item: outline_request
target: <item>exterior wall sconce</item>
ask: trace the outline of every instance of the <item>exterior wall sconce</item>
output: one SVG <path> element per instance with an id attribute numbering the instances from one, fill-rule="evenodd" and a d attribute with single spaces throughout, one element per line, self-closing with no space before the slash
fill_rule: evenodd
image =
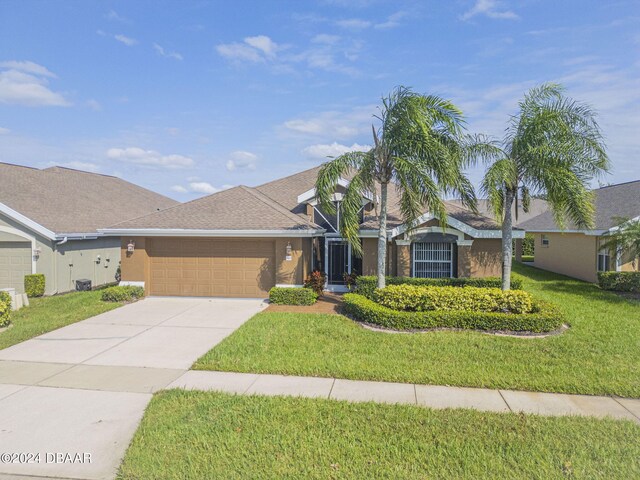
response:
<path id="1" fill-rule="evenodd" d="M 41 254 L 41 249 L 39 248 L 34 248 L 33 251 L 33 257 L 36 259 L 38 259 Z"/>
<path id="2" fill-rule="evenodd" d="M 286 261 L 291 261 L 292 259 L 292 247 L 290 242 L 288 242 L 286 248 Z"/>
<path id="3" fill-rule="evenodd" d="M 129 240 L 131 241 L 127 244 L 127 252 L 129 253 L 133 253 L 135 249 L 135 243 L 133 240 Z"/>

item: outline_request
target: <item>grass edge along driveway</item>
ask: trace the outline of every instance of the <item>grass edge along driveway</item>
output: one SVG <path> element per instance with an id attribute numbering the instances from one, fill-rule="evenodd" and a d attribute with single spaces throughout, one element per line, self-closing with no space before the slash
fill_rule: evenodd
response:
<path id="1" fill-rule="evenodd" d="M 636 398 L 640 396 L 640 304 L 600 290 L 597 286 L 516 263 L 515 270 L 524 276 L 524 288 L 536 296 L 558 304 L 564 311 L 571 328 L 562 335 L 541 339 L 501 337 L 474 332 L 433 332 L 413 334 L 393 334 L 368 331 L 343 316 L 333 315 L 265 312 L 257 314 L 232 335 L 195 362 L 194 369 L 331 377 L 352 379 L 478 387 L 580 394 L 613 395 Z"/>
<path id="2" fill-rule="evenodd" d="M 538 478 L 637 478 L 640 474 L 640 427 L 626 421 L 599 420 L 581 417 L 542 417 L 506 413 L 500 414 L 461 410 L 433 410 L 420 407 L 366 403 L 353 404 L 336 400 L 257 396 L 242 396 L 220 393 L 171 390 L 155 394 L 119 470 L 119 479 L 256 478 Z"/>
<path id="3" fill-rule="evenodd" d="M 30 305 L 12 313 L 11 317 L 12 327 L 0 333 L 0 350 L 40 335 L 114 309 L 124 304 L 116 302 L 105 302 L 101 301 L 102 290 L 96 290 L 87 292 L 73 292 L 65 294 L 30 299 Z"/>

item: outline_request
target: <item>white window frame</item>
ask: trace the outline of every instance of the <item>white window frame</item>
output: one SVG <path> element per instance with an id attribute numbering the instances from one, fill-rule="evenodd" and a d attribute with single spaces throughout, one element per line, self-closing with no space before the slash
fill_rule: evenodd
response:
<path id="1" fill-rule="evenodd" d="M 541 246 L 546 248 L 549 247 L 550 243 L 549 237 L 545 234 L 541 234 Z"/>
<path id="2" fill-rule="evenodd" d="M 611 265 L 612 257 L 610 251 L 607 249 L 600 249 L 597 254 L 597 271 L 600 272 L 611 271 Z M 602 257 L 606 259 L 604 265 L 605 269 L 601 269 L 600 258 Z"/>
<path id="3" fill-rule="evenodd" d="M 419 278 L 453 278 L 454 256 L 454 248 L 455 244 L 447 242 L 414 242 L 412 246 L 412 277 Z M 417 246 L 423 244 L 430 244 L 445 245 L 449 245 L 450 251 L 450 261 L 436 260 L 416 260 L 416 254 Z M 420 264 L 431 263 L 436 263 L 440 264 L 445 263 L 449 263 L 449 277 L 416 277 L 416 264 Z"/>

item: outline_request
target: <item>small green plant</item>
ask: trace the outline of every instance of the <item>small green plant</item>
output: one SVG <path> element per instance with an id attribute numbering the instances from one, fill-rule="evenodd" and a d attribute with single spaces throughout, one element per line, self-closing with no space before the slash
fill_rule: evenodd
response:
<path id="1" fill-rule="evenodd" d="M 8 326 L 11 322 L 10 323 L 11 311 L 11 297 L 8 293 L 4 291 L 0 291 L 0 328 Z"/>
<path id="2" fill-rule="evenodd" d="M 326 281 L 326 274 L 318 270 L 314 270 L 305 280 L 304 285 L 305 288 L 309 288 L 315 292 L 318 296 L 322 296 Z"/>
<path id="3" fill-rule="evenodd" d="M 269 293 L 269 300 L 271 304 L 288 305 L 312 305 L 317 301 L 318 295 L 312 289 L 308 288 L 284 287 L 273 287 Z"/>
<path id="4" fill-rule="evenodd" d="M 377 289 L 374 294 L 374 300 L 381 305 L 397 310 L 418 312 L 427 311 L 451 311 L 455 310 L 460 311 L 518 313 L 529 313 L 532 308 L 532 298 L 527 292 L 519 290 L 502 291 L 498 288 L 484 288 L 470 287 L 462 288 L 447 286 L 443 287 L 435 286 L 415 286 L 414 285 L 391 285 L 383 289 Z"/>
<path id="5" fill-rule="evenodd" d="M 24 276 L 24 286 L 25 292 L 29 298 L 40 297 L 44 295 L 45 289 L 45 278 L 44 274 L 30 274 Z"/>
<path id="6" fill-rule="evenodd" d="M 627 292 L 640 292 L 640 272 L 598 272 L 598 280 L 600 287 L 604 290 Z"/>
<path id="7" fill-rule="evenodd" d="M 104 301 L 113 302 L 128 302 L 136 300 L 144 296 L 144 288 L 139 286 L 115 286 L 104 289 L 100 298 Z"/>
<path id="8" fill-rule="evenodd" d="M 343 275 L 343 277 L 345 284 L 350 291 L 351 291 L 356 284 L 356 283 L 358 276 L 358 274 L 345 272 Z"/>

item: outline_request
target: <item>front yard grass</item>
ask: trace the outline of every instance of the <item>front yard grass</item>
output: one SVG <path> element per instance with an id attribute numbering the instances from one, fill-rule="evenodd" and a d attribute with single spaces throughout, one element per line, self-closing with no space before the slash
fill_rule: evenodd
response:
<path id="1" fill-rule="evenodd" d="M 119 303 L 109 303 L 101 300 L 102 290 L 86 292 L 75 292 L 62 295 L 30 299 L 30 305 L 12 313 L 11 317 L 12 327 L 0 333 L 0 350 L 48 332 L 113 309 L 123 305 Z"/>
<path id="2" fill-rule="evenodd" d="M 557 304 L 564 310 L 571 328 L 561 335 L 540 339 L 500 337 L 474 332 L 439 331 L 415 334 L 394 334 L 369 331 L 343 316 L 333 315 L 268 312 L 260 313 L 194 364 L 194 369 L 300 375 L 428 384 L 435 384 L 539 391 L 640 397 L 640 304 L 601 290 L 597 286 L 520 264 L 514 264 L 514 270 L 524 276 L 524 288 L 535 296 Z"/>
<path id="3" fill-rule="evenodd" d="M 640 477 L 640 428 L 630 422 L 574 417 L 543 417 L 508 414 L 483 413 L 469 410 L 433 410 L 412 406 L 373 404 L 354 404 L 329 400 L 257 396 L 238 396 L 220 393 L 171 390 L 155 394 L 121 466 L 118 479 L 173 479 L 318 478 L 327 479 L 368 478 L 488 478 L 531 479 L 598 478 L 627 479 Z"/>

